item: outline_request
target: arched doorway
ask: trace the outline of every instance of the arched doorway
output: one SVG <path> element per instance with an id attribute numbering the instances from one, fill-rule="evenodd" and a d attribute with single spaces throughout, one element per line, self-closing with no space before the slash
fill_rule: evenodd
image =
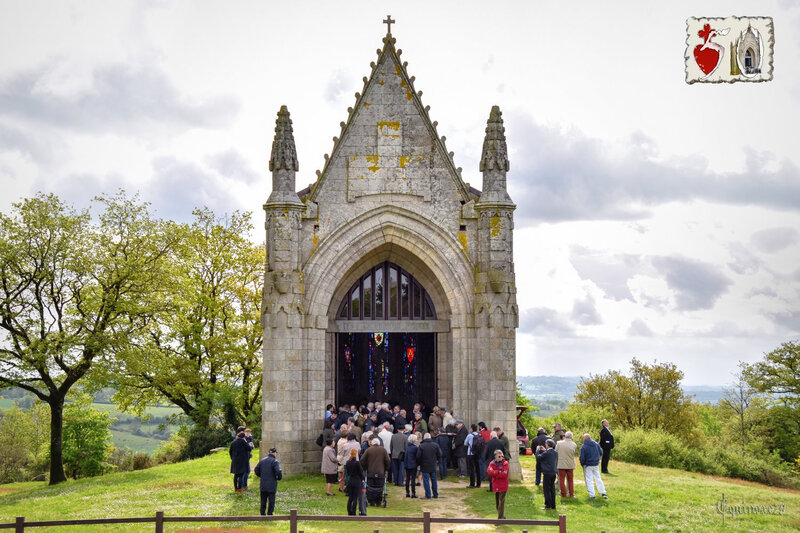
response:
<path id="1" fill-rule="evenodd" d="M 340 330 L 336 335 L 336 404 L 365 404 L 370 401 L 386 402 L 409 409 L 417 402 L 430 406 L 437 403 L 437 333 L 429 327 L 437 318 L 435 306 L 424 286 L 408 272 L 392 262 L 383 261 L 364 272 L 345 294 L 339 305 L 336 317 Z"/>

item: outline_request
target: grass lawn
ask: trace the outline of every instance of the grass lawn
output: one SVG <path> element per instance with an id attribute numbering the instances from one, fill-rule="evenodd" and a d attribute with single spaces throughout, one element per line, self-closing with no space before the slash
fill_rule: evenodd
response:
<path id="1" fill-rule="evenodd" d="M 797 531 L 800 527 L 800 492 L 676 471 L 611 462 L 612 475 L 604 476 L 610 500 L 589 500 L 582 483 L 581 469 L 576 471 L 576 499 L 557 502 L 559 511 L 542 511 L 542 492 L 533 485 L 532 458 L 523 457 L 525 481 L 512 485 L 506 502 L 506 515 L 510 518 L 556 518 L 559 512 L 567 515 L 568 531 L 626 531 Z M 199 460 L 132 472 L 67 482 L 54 487 L 36 483 L 0 485 L 0 523 L 13 521 L 15 516 L 44 520 L 133 516 L 153 516 L 156 510 L 162 510 L 168 515 L 250 515 L 258 513 L 258 490 L 237 494 L 233 492 L 227 453 L 222 452 Z M 437 516 L 494 518 L 494 496 L 483 490 L 467 490 L 464 482 L 449 481 L 440 484 L 440 500 L 407 500 L 402 489 L 392 486 L 387 509 L 369 507 L 369 515 L 420 515 L 424 509 Z M 340 493 L 333 497 L 325 497 L 322 475 L 290 477 L 280 482 L 276 511 L 279 515 L 294 507 L 302 514 L 345 514 L 346 497 Z M 168 524 L 168 531 L 196 532 L 247 531 L 288 531 L 288 525 L 225 524 Z M 724 492 L 729 504 L 786 505 L 783 515 L 752 515 L 726 516 L 724 525 L 715 505 Z M 393 524 L 354 524 L 306 523 L 299 527 L 306 531 L 404 531 Z M 93 531 L 151 531 L 152 525 L 97 526 Z M 84 528 L 49 528 L 57 533 L 88 531 Z M 258 487 L 258 479 L 251 475 L 250 486 Z M 455 525 L 440 526 L 439 530 L 458 529 Z M 555 529 L 539 527 L 529 531 L 551 531 Z M 506 527 L 501 530 L 520 531 L 520 527 Z"/>

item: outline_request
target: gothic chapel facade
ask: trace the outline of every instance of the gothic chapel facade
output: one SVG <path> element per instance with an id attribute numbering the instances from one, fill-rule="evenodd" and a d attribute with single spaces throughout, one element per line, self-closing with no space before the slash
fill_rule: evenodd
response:
<path id="1" fill-rule="evenodd" d="M 382 49 L 349 116 L 313 185 L 296 193 L 297 158 L 289 113 L 284 105 L 278 114 L 270 162 L 273 189 L 265 205 L 267 256 L 262 312 L 263 330 L 263 442 L 279 449 L 285 473 L 319 472 L 320 449 L 314 442 L 322 427 L 325 404 L 360 404 L 375 399 L 409 407 L 417 401 L 452 408 L 467 424 L 482 421 L 502 428 L 513 444 L 516 432 L 515 387 L 515 330 L 518 324 L 512 238 L 514 205 L 505 188 L 509 166 L 502 115 L 497 105 L 490 110 L 481 156 L 482 192 L 467 186 L 429 115 L 407 71 L 389 27 Z M 512 444 L 511 469 L 519 475 L 518 448 Z"/>

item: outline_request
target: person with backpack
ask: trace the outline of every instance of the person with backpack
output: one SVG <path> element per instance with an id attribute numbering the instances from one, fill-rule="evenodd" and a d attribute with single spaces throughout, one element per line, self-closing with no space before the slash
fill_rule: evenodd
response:
<path id="1" fill-rule="evenodd" d="M 484 440 L 479 432 L 476 424 L 471 424 L 471 428 L 472 432 L 466 437 L 465 442 L 467 450 L 467 468 L 469 472 L 470 482 L 467 488 L 480 488 L 482 476 L 481 467 L 481 461 L 484 445 Z"/>

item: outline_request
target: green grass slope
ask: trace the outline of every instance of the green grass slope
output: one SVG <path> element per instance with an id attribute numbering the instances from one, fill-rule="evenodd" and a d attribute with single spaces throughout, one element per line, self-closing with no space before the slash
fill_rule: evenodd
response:
<path id="1" fill-rule="evenodd" d="M 612 474 L 604 477 L 610 500 L 589 500 L 582 482 L 581 469 L 576 470 L 576 499 L 558 501 L 558 511 L 542 511 L 542 491 L 533 485 L 533 458 L 524 457 L 525 481 L 512 485 L 507 499 L 506 512 L 508 518 L 556 518 L 559 513 L 566 514 L 569 531 L 637 532 L 642 531 L 747 531 L 795 532 L 800 528 L 800 492 L 677 471 L 612 462 Z M 144 470 L 68 482 L 52 487 L 39 483 L 0 485 L 0 523 L 12 522 L 17 515 L 33 520 L 152 516 L 159 509 L 170 515 L 257 515 L 259 498 L 257 489 L 238 494 L 233 492 L 227 453 L 223 452 L 202 459 Z M 440 500 L 407 500 L 402 489 L 391 486 L 388 509 L 369 508 L 369 515 L 420 515 L 426 509 L 436 516 L 491 518 L 495 516 L 493 495 L 483 490 L 467 490 L 465 481 L 455 481 L 452 477 L 440 485 Z M 345 514 L 346 497 L 338 492 L 336 497 L 325 497 L 322 475 L 290 477 L 280 482 L 276 513 L 281 514 L 294 507 L 302 514 Z M 168 531 L 288 531 L 287 525 L 227 524 L 168 524 Z M 783 514 L 741 514 L 722 517 L 715 505 L 724 493 L 729 505 L 784 505 Z M 395 524 L 359 524 L 301 523 L 304 531 L 401 531 Z M 151 526 L 130 524 L 87 528 L 39 528 L 35 530 L 62 533 L 78 531 L 149 531 Z M 251 487 L 258 488 L 258 479 L 251 475 Z M 548 528 L 528 528 L 532 531 L 552 531 Z M 438 529 L 459 529 L 455 524 Z"/>

